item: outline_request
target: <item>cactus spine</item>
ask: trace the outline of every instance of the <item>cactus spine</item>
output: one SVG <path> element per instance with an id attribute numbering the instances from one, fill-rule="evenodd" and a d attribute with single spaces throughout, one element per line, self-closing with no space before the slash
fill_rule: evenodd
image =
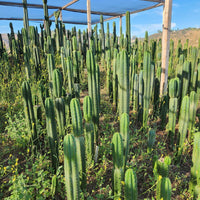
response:
<path id="1" fill-rule="evenodd" d="M 76 152 L 76 144 L 75 139 L 73 135 L 68 134 L 68 135 L 65 136 L 64 141 L 64 165 L 65 179 L 65 183 L 67 194 L 67 199 L 71 200 L 75 200 L 80 199 L 80 191 L 79 178 L 79 174 L 77 161 Z"/>
<path id="2" fill-rule="evenodd" d="M 135 172 L 134 173 L 133 169 L 128 169 L 125 174 L 125 200 L 137 200 L 137 196 L 138 192 L 137 191 L 137 178 Z"/>
<path id="3" fill-rule="evenodd" d="M 53 102 L 51 98 L 47 98 L 45 101 L 46 119 L 46 124 L 47 132 L 49 140 L 50 148 L 51 150 L 52 166 L 55 174 L 58 167 L 59 160 L 58 153 L 58 141 L 56 129 L 56 123 L 55 119 L 54 106 Z"/>

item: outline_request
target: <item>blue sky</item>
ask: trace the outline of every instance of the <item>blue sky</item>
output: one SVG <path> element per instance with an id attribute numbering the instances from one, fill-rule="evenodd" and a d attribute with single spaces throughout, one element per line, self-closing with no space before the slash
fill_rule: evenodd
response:
<path id="1" fill-rule="evenodd" d="M 172 30 L 182 29 L 190 27 L 196 28 L 200 28 L 200 0 L 173 0 L 172 19 Z M 155 33 L 162 29 L 162 13 L 163 7 L 159 7 L 150 10 L 135 14 L 131 15 L 131 34 L 138 37 L 143 37 L 146 30 L 151 34 Z M 13 13 L 8 11 L 5 6 L 0 6 L 0 17 L 6 17 L 7 15 L 16 17 L 16 14 L 24 11 L 21 9 L 15 11 L 18 13 Z M 0 33 L 5 33 L 10 32 L 9 25 L 9 21 L 0 21 Z M 23 21 L 13 21 L 13 24 L 15 32 L 19 30 L 23 27 Z M 119 33 L 119 19 L 116 19 L 117 30 Z M 36 22 L 30 22 L 30 25 L 34 25 L 39 26 L 40 23 Z M 82 30 L 86 28 L 86 26 L 80 26 L 80 25 L 76 27 Z M 112 32 L 112 26 L 113 20 L 108 23 L 110 23 L 110 32 Z M 125 27 L 125 17 L 123 17 L 123 32 Z M 39 11 L 37 10 L 38 15 L 44 14 L 42 10 Z M 71 29 L 73 25 L 68 25 L 67 23 L 66 27 Z M 106 21 L 105 26 L 106 26 Z"/>

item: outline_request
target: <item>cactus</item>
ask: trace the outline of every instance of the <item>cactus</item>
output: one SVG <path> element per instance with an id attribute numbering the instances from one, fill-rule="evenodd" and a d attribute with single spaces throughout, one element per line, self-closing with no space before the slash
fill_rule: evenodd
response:
<path id="1" fill-rule="evenodd" d="M 197 92 L 200 98 L 200 63 L 198 64 L 197 75 Z"/>
<path id="2" fill-rule="evenodd" d="M 149 154 L 152 150 L 153 146 L 155 142 L 156 135 L 156 131 L 152 129 L 149 131 L 148 137 L 147 150 L 147 151 Z"/>
<path id="3" fill-rule="evenodd" d="M 119 94 L 119 115 L 123 114 L 121 113 L 125 113 L 129 114 L 129 62 L 127 52 L 124 50 L 123 49 L 121 53 L 120 51 L 120 65 L 118 71 L 118 76 Z"/>
<path id="4" fill-rule="evenodd" d="M 179 143 L 178 148 L 177 161 L 180 161 L 181 156 L 185 142 L 187 133 L 187 131 L 189 123 L 189 110 L 190 100 L 188 96 L 185 96 L 182 101 L 181 106 L 179 121 Z"/>
<path id="5" fill-rule="evenodd" d="M 103 21 L 104 23 L 103 16 L 102 14 L 100 17 L 101 31 L 101 40 L 102 48 L 101 46 L 103 57 L 104 59 L 105 53 L 105 38 L 104 29 L 104 25 Z"/>
<path id="6" fill-rule="evenodd" d="M 53 71 L 55 69 L 55 65 L 54 58 L 52 54 L 47 54 L 47 64 L 49 76 L 49 81 L 52 81 Z"/>
<path id="7" fill-rule="evenodd" d="M 169 121 L 168 125 L 169 129 L 169 138 L 172 149 L 173 149 L 174 145 L 175 128 L 176 122 L 176 114 L 178 107 L 178 97 L 180 93 L 180 89 L 179 78 L 173 78 L 175 79 L 171 79 L 169 83 L 169 95 L 170 99 L 169 104 Z"/>
<path id="8" fill-rule="evenodd" d="M 68 77 L 68 86 L 70 94 L 73 94 L 73 74 L 72 76 L 73 72 L 71 59 L 69 56 L 66 61 L 67 71 L 68 75 L 67 73 Z"/>
<path id="9" fill-rule="evenodd" d="M 56 49 L 58 53 L 60 50 L 60 44 L 59 35 L 60 37 L 59 32 L 59 28 L 58 19 L 60 14 L 60 10 L 56 11 L 53 13 L 55 18 L 55 25 L 56 29 L 55 30 L 56 44 Z"/>
<path id="10" fill-rule="evenodd" d="M 55 105 L 56 111 L 57 121 L 59 133 L 60 136 L 64 136 L 65 134 L 66 116 L 65 118 L 65 103 L 63 98 L 56 98 L 55 101 Z"/>
<path id="11" fill-rule="evenodd" d="M 114 200 L 118 200 L 122 199 L 120 198 L 122 195 L 122 183 L 121 183 L 123 179 L 123 170 L 120 168 L 115 168 L 113 174 L 113 190 Z"/>
<path id="12" fill-rule="evenodd" d="M 143 100 L 144 90 L 144 85 L 143 74 L 143 70 L 141 70 L 139 74 L 139 95 L 138 93 L 139 97 L 138 96 L 139 101 L 138 116 L 138 121 L 141 121 L 142 123 L 143 119 L 143 102 L 144 98 Z"/>
<path id="13" fill-rule="evenodd" d="M 171 195 L 172 191 L 171 187 L 171 183 L 170 179 L 165 177 L 161 177 L 160 180 L 159 179 L 157 184 L 156 191 L 156 199 L 159 200 L 171 200 Z"/>
<path id="14" fill-rule="evenodd" d="M 24 54 L 25 68 L 26 75 L 27 81 L 30 77 L 31 75 L 30 62 L 29 64 L 30 55 L 30 51 L 28 46 L 24 46 Z"/>
<path id="15" fill-rule="evenodd" d="M 189 116 L 189 122 L 188 126 L 189 134 L 189 141 L 191 141 L 192 135 L 192 130 L 194 126 L 195 122 L 196 113 L 197 109 L 199 96 L 196 92 L 192 91 L 190 94 L 190 101 Z"/>
<path id="16" fill-rule="evenodd" d="M 26 120 L 26 123 L 28 127 L 31 134 L 31 137 L 33 145 L 38 145 L 38 140 L 36 126 L 36 122 L 34 114 L 32 99 L 31 89 L 29 83 L 26 81 L 25 80 L 22 84 L 22 94 L 24 102 L 24 108 Z"/>
<path id="17" fill-rule="evenodd" d="M 87 122 L 85 125 L 84 133 L 85 135 L 85 145 L 86 149 L 87 165 L 89 166 L 92 162 L 94 155 L 94 126 L 92 122 L 87 123 L 89 122 Z"/>
<path id="18" fill-rule="evenodd" d="M 191 70 L 190 74 L 191 72 L 190 76 L 191 74 L 191 79 L 189 80 L 190 82 L 189 87 L 190 85 L 190 91 L 194 90 L 195 89 L 193 84 L 195 79 L 195 76 L 194 76 L 196 68 L 198 56 L 198 49 L 195 47 L 192 48 L 191 63 Z"/>
<path id="19" fill-rule="evenodd" d="M 189 187 L 191 194 L 193 194 L 195 189 L 195 186 L 200 184 L 200 154 L 200 132 L 198 132 L 194 134 L 194 140 L 193 149 L 192 160 L 193 164 L 191 170 L 191 178 L 190 180 Z"/>
<path id="20" fill-rule="evenodd" d="M 76 136 L 81 136 L 83 134 L 83 130 L 82 117 L 80 106 L 78 99 L 74 98 L 73 98 L 70 103 L 70 107 L 72 119 L 73 135 Z"/>
<path id="21" fill-rule="evenodd" d="M 130 13 L 128 10 L 126 13 L 126 31 L 127 45 L 127 50 L 130 54 L 131 46 L 131 28 L 130 17 Z"/>
<path id="22" fill-rule="evenodd" d="M 94 57 L 91 50 L 88 50 L 87 53 L 86 62 L 88 74 L 88 86 L 89 96 L 91 97 L 93 106 L 93 115 L 92 119 L 94 123 L 95 127 L 95 142 L 99 141 L 98 140 L 98 137 L 97 130 L 99 123 L 99 116 L 100 94 L 100 88 L 99 83 L 100 85 L 99 78 L 99 72 L 98 65 L 95 65 L 95 62 Z"/>
<path id="23" fill-rule="evenodd" d="M 110 98 L 111 93 L 110 86 L 111 82 L 110 78 L 111 80 L 111 55 L 110 50 L 107 50 L 106 53 L 106 59 L 107 65 L 106 70 L 107 74 L 106 79 L 107 92 Z"/>
<path id="24" fill-rule="evenodd" d="M 191 63 L 189 61 L 185 61 L 183 65 L 182 80 L 182 98 L 183 100 L 184 96 L 188 94 L 189 90 L 190 77 L 191 69 Z"/>
<path id="25" fill-rule="evenodd" d="M 24 12 L 23 23 L 25 30 L 28 31 L 29 29 L 29 24 L 28 15 L 27 4 L 27 0 L 23 0 L 23 10 Z"/>
<path id="26" fill-rule="evenodd" d="M 67 194 L 67 199 L 71 200 L 75 200 L 80 199 L 80 192 L 79 175 L 78 166 L 76 154 L 76 143 L 75 139 L 73 135 L 68 134 L 68 135 L 65 136 L 64 141 L 64 165 L 65 179 L 65 183 Z"/>
<path id="27" fill-rule="evenodd" d="M 47 4 L 47 0 L 43 0 L 43 6 L 44 12 L 45 24 L 45 28 L 47 35 L 47 36 L 51 36 L 50 25 L 49 17 Z"/>
<path id="28" fill-rule="evenodd" d="M 136 74 L 134 74 L 134 82 L 133 86 L 134 84 L 133 91 L 133 109 L 135 113 L 137 113 L 139 108 L 139 84 L 138 75 Z"/>
<path id="29" fill-rule="evenodd" d="M 129 150 L 129 115 L 127 113 L 123 113 L 120 117 L 120 133 L 122 137 L 123 141 L 123 169 L 125 170 L 127 159 L 128 154 Z"/>
<path id="30" fill-rule="evenodd" d="M 123 141 L 122 137 L 120 133 L 116 133 L 113 135 L 112 142 L 112 151 L 113 163 L 114 169 L 117 168 L 122 168 L 123 166 L 124 155 L 123 151 L 124 153 L 123 148 Z"/>
<path id="31" fill-rule="evenodd" d="M 117 86 L 118 82 L 117 75 L 117 58 L 118 52 L 116 48 L 114 49 L 114 53 L 113 68 L 113 103 L 116 107 L 117 109 L 117 99 L 118 97 L 117 98 L 118 93 L 117 88 L 118 90 Z"/>
<path id="32" fill-rule="evenodd" d="M 90 96 L 85 96 L 83 102 L 83 110 L 84 118 L 86 122 L 91 122 L 93 113 L 93 111 L 92 106 L 93 108 L 92 104 L 92 100 Z"/>
<path id="33" fill-rule="evenodd" d="M 137 178 L 135 172 L 134 173 L 133 169 L 128 169 L 125 174 L 125 198 L 123 199 L 128 200 L 137 200 L 138 193 L 137 188 Z"/>
<path id="34" fill-rule="evenodd" d="M 62 79 L 61 74 L 59 69 L 54 69 L 53 72 L 53 91 L 54 97 L 59 98 L 62 96 Z"/>
<path id="35" fill-rule="evenodd" d="M 56 123 L 55 119 L 54 106 L 53 102 L 51 98 L 47 98 L 45 101 L 46 119 L 46 127 L 49 140 L 49 141 L 51 152 L 52 165 L 54 173 L 56 173 L 58 166 L 59 162 L 58 149 L 58 141 L 56 129 Z"/>
<path id="36" fill-rule="evenodd" d="M 169 167 L 171 163 L 171 158 L 168 156 L 167 156 L 163 159 L 164 158 L 160 158 L 160 159 L 156 161 L 155 167 L 156 169 L 157 173 L 156 175 L 158 179 L 159 177 L 157 176 L 168 177 L 169 175 Z"/>
<path id="37" fill-rule="evenodd" d="M 85 152 L 85 140 L 83 136 L 78 136 L 80 137 L 75 137 L 76 142 L 77 156 L 77 161 L 79 173 L 80 183 L 81 181 L 80 186 L 83 192 L 86 188 L 86 169 Z"/>
<path id="38" fill-rule="evenodd" d="M 147 125 L 149 109 L 149 105 L 151 96 L 151 66 L 150 53 L 146 51 L 144 54 L 143 69 L 144 69 L 143 71 L 144 87 L 144 98 L 143 115 L 143 126 L 145 126 Z"/>

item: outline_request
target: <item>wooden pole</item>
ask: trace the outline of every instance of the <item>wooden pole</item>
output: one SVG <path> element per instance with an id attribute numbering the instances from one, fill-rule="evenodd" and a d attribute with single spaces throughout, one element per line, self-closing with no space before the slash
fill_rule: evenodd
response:
<path id="1" fill-rule="evenodd" d="M 87 0 L 87 20 L 88 30 L 89 44 L 90 45 L 91 31 L 91 7 L 90 0 Z"/>
<path id="2" fill-rule="evenodd" d="M 170 40 L 170 36 L 171 24 L 172 6 L 172 0 L 165 0 L 165 2 L 163 12 L 163 24 L 162 41 L 162 68 L 160 86 L 160 96 L 162 96 L 166 94 L 167 93 L 167 89 L 168 71 L 169 56 Z"/>

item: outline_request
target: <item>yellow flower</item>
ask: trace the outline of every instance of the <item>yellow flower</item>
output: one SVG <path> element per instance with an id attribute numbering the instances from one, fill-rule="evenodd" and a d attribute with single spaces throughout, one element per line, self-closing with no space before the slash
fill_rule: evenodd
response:
<path id="1" fill-rule="evenodd" d="M 161 174 L 160 176 L 159 174 L 158 180 L 160 181 L 162 178 Z"/>

